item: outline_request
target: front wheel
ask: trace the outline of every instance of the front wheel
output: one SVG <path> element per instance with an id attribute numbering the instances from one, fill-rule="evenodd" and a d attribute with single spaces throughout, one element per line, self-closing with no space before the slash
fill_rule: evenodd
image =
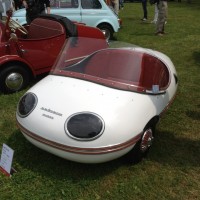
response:
<path id="1" fill-rule="evenodd" d="M 132 164 L 136 164 L 140 162 L 142 159 L 146 157 L 148 153 L 150 148 L 152 145 L 154 138 L 154 127 L 149 127 L 144 129 L 143 134 L 141 138 L 135 145 L 131 151 L 129 152 L 128 153 L 125 157 L 128 162 Z"/>
<path id="2" fill-rule="evenodd" d="M 13 93 L 21 90 L 27 86 L 29 84 L 30 80 L 30 76 L 27 70 L 24 68 L 20 66 L 16 65 L 10 65 L 0 71 L 0 91 L 4 93 L 4 94 Z"/>
<path id="3" fill-rule="evenodd" d="M 97 27 L 103 32 L 103 33 L 107 41 L 113 38 L 113 32 L 114 34 L 112 27 L 110 25 L 106 24 L 102 24 Z"/>

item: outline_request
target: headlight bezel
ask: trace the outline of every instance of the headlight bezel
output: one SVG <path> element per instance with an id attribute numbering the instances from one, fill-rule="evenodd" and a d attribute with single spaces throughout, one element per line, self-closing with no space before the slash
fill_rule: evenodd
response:
<path id="1" fill-rule="evenodd" d="M 31 114 L 32 112 L 35 108 L 38 102 L 38 98 L 37 97 L 34 93 L 30 92 L 29 92 L 25 94 L 21 97 L 17 106 L 17 114 L 22 118 L 24 118 Z M 21 104 L 25 104 L 24 103 L 26 104 L 26 102 L 23 102 L 28 95 L 31 95 L 31 97 L 34 97 L 34 102 L 31 103 L 34 103 L 30 106 L 32 107 L 27 110 L 29 111 L 19 111 L 21 110 L 20 105 Z M 26 114 L 23 113 L 22 115 L 22 112 L 26 112 Z M 26 107 L 25 106 L 25 105 L 21 105 L 22 106 Z M 23 109 L 25 109 L 24 107 Z"/>
<path id="2" fill-rule="evenodd" d="M 95 140 L 100 137 L 103 133 L 105 129 L 105 123 L 102 117 L 99 115 L 95 113 L 91 112 L 79 112 L 74 114 L 73 114 L 69 116 L 65 122 L 64 127 L 65 133 L 71 138 L 75 140 L 82 141 L 91 141 Z M 70 121 L 73 117 L 79 116 L 82 115 L 88 115 L 97 119 L 101 122 L 101 130 L 93 137 L 78 137 L 73 135 L 68 128 L 68 125 Z M 90 128 L 92 127 L 90 126 L 89 126 Z"/>

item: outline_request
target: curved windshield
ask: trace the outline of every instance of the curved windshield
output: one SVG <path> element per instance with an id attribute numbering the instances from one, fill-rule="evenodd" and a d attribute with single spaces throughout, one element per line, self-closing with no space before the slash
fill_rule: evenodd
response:
<path id="1" fill-rule="evenodd" d="M 169 73 L 168 69 L 165 64 L 156 57 L 136 47 L 124 48 L 109 48 L 102 45 L 100 41 L 95 41 L 91 46 L 89 42 L 83 46 L 79 47 L 78 42 L 83 43 L 79 37 L 78 41 L 70 43 L 66 43 L 65 47 L 62 52 L 56 64 L 52 73 L 58 75 L 76 78 L 101 84 L 106 86 L 124 90 L 136 91 L 139 92 L 157 91 L 158 92 L 167 88 L 169 83 Z M 71 48 L 74 47 L 75 49 Z"/>

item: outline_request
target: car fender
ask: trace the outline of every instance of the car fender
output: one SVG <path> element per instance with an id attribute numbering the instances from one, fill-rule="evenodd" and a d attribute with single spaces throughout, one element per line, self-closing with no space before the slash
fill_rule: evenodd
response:
<path id="1" fill-rule="evenodd" d="M 0 71 L 6 64 L 11 63 L 21 63 L 24 67 L 28 68 L 30 72 L 31 72 L 33 76 L 36 76 L 35 72 L 32 70 L 32 66 L 22 58 L 17 55 L 8 55 L 0 57 Z"/>
<path id="2" fill-rule="evenodd" d="M 91 22 L 93 24 L 89 24 L 87 25 L 97 27 L 101 24 L 107 24 L 111 26 L 113 28 L 114 32 L 118 32 L 118 31 L 120 28 L 119 21 L 117 16 L 113 16 L 115 15 L 114 13 L 110 14 L 107 14 L 105 13 L 107 17 L 101 18 L 103 17 L 99 17 L 98 20 L 96 20 L 94 24 Z M 114 20 L 114 17 L 116 17 L 116 20 Z M 110 12 L 112 12 L 111 9 Z M 85 20 L 81 21 L 84 22 L 84 21 Z M 106 11 L 108 11 L 107 9 Z M 81 12 L 83 12 L 82 10 Z"/>
<path id="3" fill-rule="evenodd" d="M 112 27 L 114 31 L 114 32 L 118 32 L 118 31 L 120 28 L 119 19 L 118 17 L 114 12 L 105 2 L 106 1 L 101 1 L 102 6 L 102 10 L 108 11 L 107 12 L 106 16 L 104 19 L 100 19 L 97 23 L 96 21 L 96 27 L 101 24 L 106 23 L 112 26 Z M 113 19 L 116 18 L 116 20 Z"/>

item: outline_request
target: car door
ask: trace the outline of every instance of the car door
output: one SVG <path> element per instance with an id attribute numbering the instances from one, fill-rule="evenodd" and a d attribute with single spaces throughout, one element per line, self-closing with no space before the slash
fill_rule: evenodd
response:
<path id="1" fill-rule="evenodd" d="M 80 4 L 80 0 L 51 0 L 51 14 L 61 15 L 62 16 L 66 17 L 71 20 L 74 21 L 80 22 L 82 21 L 81 19 Z"/>
<path id="2" fill-rule="evenodd" d="M 52 66 L 56 58 L 60 51 L 61 47 L 62 47 L 65 40 L 65 35 L 62 35 L 58 37 L 54 37 L 46 39 L 31 39 L 27 40 L 19 39 L 18 41 L 18 45 L 22 54 L 22 58 L 28 62 L 32 68 L 35 74 L 40 74 L 46 72 L 48 72 Z"/>
<path id="3" fill-rule="evenodd" d="M 101 4 L 99 0 L 81 0 L 81 9 L 82 23 L 84 23 L 90 26 L 94 26 L 93 27 L 97 26 L 98 21 L 103 19 L 107 14 L 106 10 L 103 9 Z"/>

